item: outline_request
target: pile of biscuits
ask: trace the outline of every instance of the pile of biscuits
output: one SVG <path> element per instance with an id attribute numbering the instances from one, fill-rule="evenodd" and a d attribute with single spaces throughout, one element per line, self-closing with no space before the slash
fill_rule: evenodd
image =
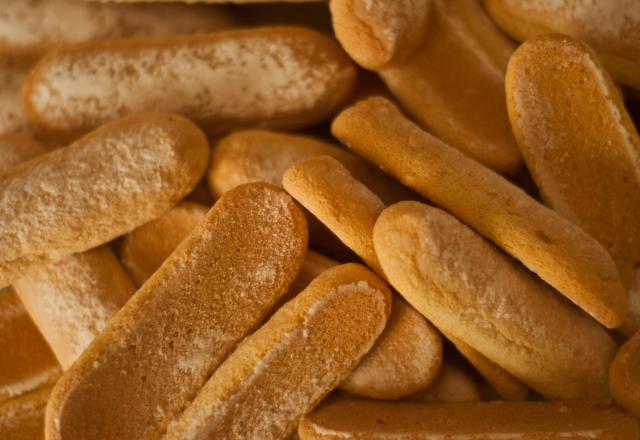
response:
<path id="1" fill-rule="evenodd" d="M 0 0 L 0 440 L 266 440 L 419 439 L 426 440 L 587 439 L 638 440 L 640 409 L 640 136 L 640 3 L 636 0 L 304 0 L 168 1 Z"/>

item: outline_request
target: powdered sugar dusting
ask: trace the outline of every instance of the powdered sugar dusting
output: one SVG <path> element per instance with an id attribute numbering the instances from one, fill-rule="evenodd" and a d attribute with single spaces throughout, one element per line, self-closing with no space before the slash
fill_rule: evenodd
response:
<path id="1" fill-rule="evenodd" d="M 176 199 L 191 189 L 190 180 L 194 179 L 176 154 L 178 138 L 159 123 L 142 119 L 139 123 L 88 136 L 69 147 L 53 152 L 34 160 L 31 167 L 9 176 L 0 183 L 0 238 L 1 260 L 10 260 L 44 254 L 50 259 L 59 259 L 73 252 L 82 251 L 105 242 L 152 219 L 170 207 Z"/>
<path id="2" fill-rule="evenodd" d="M 205 38 L 182 40 L 170 46 L 151 43 L 134 48 L 119 47 L 62 54 L 40 65 L 40 74 L 29 98 L 40 118 L 48 124 L 59 129 L 71 129 L 88 126 L 126 114 L 158 108 L 187 115 L 199 121 L 257 120 L 283 114 L 311 109 L 319 100 L 324 98 L 334 80 L 342 78 L 344 66 L 317 48 L 309 47 L 314 42 L 281 33 L 268 36 L 257 33 L 215 40 Z M 310 63 L 310 55 L 326 59 L 324 64 Z"/>

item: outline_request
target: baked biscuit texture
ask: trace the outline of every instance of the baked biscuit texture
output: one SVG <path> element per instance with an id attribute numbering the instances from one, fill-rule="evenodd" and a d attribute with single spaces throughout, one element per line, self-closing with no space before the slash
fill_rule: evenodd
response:
<path id="1" fill-rule="evenodd" d="M 640 363 L 640 332 L 638 332 L 622 346 L 613 361 L 610 368 L 609 377 L 611 392 L 617 403 L 623 408 L 639 417 L 640 415 L 640 371 L 638 367 Z"/>
<path id="2" fill-rule="evenodd" d="M 0 285 L 20 277 L 30 264 L 57 261 L 73 253 L 85 251 L 109 241 L 155 218 L 173 206 L 193 189 L 205 171 L 209 153 L 208 143 L 203 133 L 191 122 L 177 115 L 152 113 L 135 115 L 108 123 L 65 148 L 53 151 L 16 167 L 0 179 Z"/>
<path id="3" fill-rule="evenodd" d="M 401 202 L 386 209 L 377 220 L 374 230 L 374 245 L 380 263 L 391 284 L 413 306 L 444 332 L 462 340 L 546 397 L 553 399 L 605 399 L 609 393 L 607 379 L 608 367 L 618 347 L 606 330 L 512 258 L 504 254 L 492 244 L 444 211 L 416 202 Z"/>
<path id="4" fill-rule="evenodd" d="M 584 44 L 569 37 L 558 35 L 548 35 L 531 39 L 517 50 L 509 64 L 506 84 L 508 109 L 515 135 L 525 160 L 546 204 L 598 240 L 611 255 L 626 287 L 631 291 L 640 265 L 640 145 L 640 137 L 625 108 L 620 94 L 594 52 Z M 627 335 L 640 328 L 640 308 L 630 307 L 625 328 Z M 640 305 L 640 299 L 634 298 L 628 305 Z"/>
<path id="5" fill-rule="evenodd" d="M 317 32 L 297 27 L 267 27 L 187 36 L 95 42 L 51 51 L 36 65 L 27 78 L 23 90 L 23 102 L 30 122 L 40 131 L 62 137 L 85 132 L 109 120 L 129 114 L 158 109 L 178 113 L 194 120 L 210 134 L 218 134 L 246 127 L 261 127 L 295 129 L 315 124 L 329 117 L 352 91 L 356 77 L 355 66 L 335 41 Z"/>
<path id="6" fill-rule="evenodd" d="M 625 291 L 614 263 L 604 248 L 584 231 L 529 196 L 523 191 L 505 179 L 422 130 L 403 116 L 395 106 L 383 98 L 369 98 L 342 112 L 333 122 L 332 131 L 337 138 L 367 159 L 377 164 L 399 180 L 450 212 L 507 252 L 607 327 L 614 328 L 622 324 L 626 314 L 627 300 Z"/>
<path id="7" fill-rule="evenodd" d="M 127 303 L 57 384 L 47 409 L 47 439 L 158 439 L 168 424 L 186 408 L 213 372 L 240 341 L 256 327 L 292 283 L 304 258 L 307 244 L 306 222 L 300 210 L 285 192 L 268 184 L 249 184 L 237 188 L 221 198 L 204 220 Z"/>
<path id="8" fill-rule="evenodd" d="M 349 372 L 372 346 L 383 330 L 391 308 L 391 294 L 385 283 L 364 267 L 354 264 L 346 264 L 329 269 L 317 278 L 293 300 L 285 305 L 255 333 L 244 340 L 214 374 L 176 424 L 170 428 L 164 440 L 213 439 L 286 439 L 294 432 L 300 419 L 323 399 Z"/>
<path id="9" fill-rule="evenodd" d="M 593 438 L 601 440 L 635 440 L 639 434 L 636 420 L 630 415 L 609 404 L 583 401 L 553 402 L 497 402 L 440 404 L 375 402 L 343 399 L 324 405 L 305 418 L 300 425 L 299 434 L 301 440 L 335 440 L 347 438 L 358 440 L 437 440 L 446 438 L 472 440 L 500 440 L 509 438 L 536 439 L 576 439 Z"/>
<path id="10" fill-rule="evenodd" d="M 46 405 L 52 389 L 47 387 L 8 401 L 0 404 L 0 437 L 4 440 L 44 440 L 44 422 Z"/>

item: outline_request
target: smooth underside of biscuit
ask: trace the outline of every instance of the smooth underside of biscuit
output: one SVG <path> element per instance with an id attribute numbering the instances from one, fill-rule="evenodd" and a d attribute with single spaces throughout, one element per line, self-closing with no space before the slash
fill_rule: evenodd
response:
<path id="1" fill-rule="evenodd" d="M 348 373 L 371 347 L 384 328 L 390 309 L 390 293 L 384 282 L 363 267 L 355 264 L 346 264 L 327 270 L 294 299 L 285 305 L 255 333 L 243 341 L 236 350 L 218 369 L 177 423 L 169 429 L 166 440 L 215 439 L 243 440 L 248 439 L 286 439 L 293 433 L 300 419 L 328 394 Z"/>
<path id="2" fill-rule="evenodd" d="M 349 400 L 345 399 L 323 405 L 304 419 L 299 428 L 300 440 L 335 440 L 347 438 L 357 440 L 430 440 L 453 439 L 475 440 L 564 439 L 635 440 L 638 435 L 638 427 L 635 418 L 611 405 L 594 402 L 569 401 L 563 402 L 494 402 L 445 404 L 399 403 Z"/>
<path id="3" fill-rule="evenodd" d="M 626 312 L 626 294 L 614 263 L 606 251 L 597 241 L 582 230 L 526 194 L 523 190 L 427 133 L 403 116 L 395 106 L 384 98 L 369 98 L 342 112 L 333 122 L 332 131 L 342 142 L 439 206 L 443 207 L 499 246 L 607 327 L 614 328 L 622 325 Z"/>
<path id="4" fill-rule="evenodd" d="M 267 184 L 242 185 L 223 196 L 209 213 L 204 221 L 176 250 L 110 322 L 56 386 L 47 412 L 47 438 L 62 440 L 91 438 L 112 439 L 151 439 L 159 437 L 166 426 L 184 410 L 212 373 L 239 341 L 254 329 L 293 282 L 306 252 L 307 237 L 304 217 L 291 198 L 282 190 Z"/>
<path id="5" fill-rule="evenodd" d="M 614 398 L 619 405 L 637 416 L 640 416 L 640 370 L 637 365 L 640 365 L 640 332 L 638 332 L 621 347 L 610 368 L 609 377 L 611 392 Z"/>
<path id="6" fill-rule="evenodd" d="M 616 343 L 600 325 L 574 306 L 534 275 L 472 230 L 445 212 L 416 202 L 401 202 L 386 209 L 379 218 L 374 229 L 374 244 L 381 265 L 391 284 L 418 310 L 444 332 L 462 340 L 548 398 L 563 399 L 604 398 L 608 396 L 607 371 L 617 349 Z"/>

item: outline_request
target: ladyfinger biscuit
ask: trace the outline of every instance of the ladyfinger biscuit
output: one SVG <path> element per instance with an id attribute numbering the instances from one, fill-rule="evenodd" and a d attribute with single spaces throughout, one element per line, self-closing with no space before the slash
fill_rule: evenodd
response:
<path id="1" fill-rule="evenodd" d="M 63 369 L 67 370 L 91 342 L 97 334 L 105 328 L 108 322 L 135 292 L 135 286 L 120 264 L 110 247 L 106 245 L 85 252 L 72 255 L 58 262 L 32 266 L 24 276 L 14 282 L 13 287 L 29 314 L 44 336 L 55 354 Z"/>
<path id="2" fill-rule="evenodd" d="M 332 39 L 316 32 L 297 27 L 273 27 L 230 31 L 181 37 L 137 39 L 90 43 L 53 51 L 37 64 L 27 78 L 23 92 L 23 102 L 30 121 L 40 130 L 61 136 L 87 131 L 111 119 L 132 113 L 160 108 L 182 114 L 194 120 L 211 135 L 251 126 L 292 129 L 311 125 L 326 119 L 349 94 L 354 86 L 357 71 L 349 59 Z"/>
<path id="3" fill-rule="evenodd" d="M 600 325 L 555 292 L 552 288 L 472 230 L 444 211 L 416 202 L 401 202 L 386 209 L 377 220 L 373 234 L 376 253 L 382 267 L 390 282 L 408 302 L 444 332 L 462 340 L 546 397 L 555 399 L 604 398 L 608 395 L 607 373 L 609 364 L 617 349 L 616 343 Z"/>
<path id="4" fill-rule="evenodd" d="M 556 32 L 584 41 L 596 50 L 608 70 L 617 81 L 640 90 L 640 9 L 636 0 L 599 1 L 581 0 L 571 0 L 559 2 L 552 0 L 536 0 L 524 2 L 517 0 L 483 0 L 489 13 L 502 29 L 518 40 L 525 41 L 534 36 Z"/>
<path id="5" fill-rule="evenodd" d="M 46 431 L 48 440 L 99 438 L 105 440 L 158 439 L 168 424 L 177 418 L 237 343 L 253 329 L 287 290 L 295 277 L 304 257 L 307 243 L 305 218 L 293 201 L 284 191 L 267 184 L 248 184 L 237 188 L 224 195 L 210 211 L 205 219 L 173 253 L 109 323 L 56 385 L 47 410 Z"/>
<path id="6" fill-rule="evenodd" d="M 298 162 L 322 155 L 327 155 L 341 162 L 355 177 L 366 185 L 386 203 L 394 203 L 401 200 L 414 199 L 417 195 L 395 181 L 376 168 L 350 152 L 331 143 L 310 136 L 281 133 L 264 130 L 246 130 L 233 133 L 220 140 L 212 150 L 210 166 L 207 175 L 209 186 L 214 197 L 219 197 L 227 191 L 241 184 L 257 181 L 264 181 L 278 186 L 282 186 L 282 177 L 288 168 Z"/>
<path id="7" fill-rule="evenodd" d="M 334 440 L 347 438 L 357 440 L 439 440 L 443 439 L 460 440 L 506 440 L 511 439 L 540 440 L 577 440 L 586 439 L 609 440 L 636 440 L 639 432 L 637 424 L 633 417 L 609 404 L 584 401 L 552 402 L 490 402 L 441 404 L 376 402 L 344 399 L 324 405 L 305 418 L 300 425 L 299 434 L 301 440 Z"/>
<path id="8" fill-rule="evenodd" d="M 609 382 L 612 394 L 617 403 L 622 407 L 640 417 L 640 370 L 638 367 L 640 364 L 640 332 L 638 332 L 621 347 L 613 361 L 609 373 Z"/>
<path id="9" fill-rule="evenodd" d="M 593 236 L 611 255 L 625 285 L 629 288 L 635 280 L 635 273 L 640 264 L 640 145 L 640 138 L 617 89 L 600 63 L 596 54 L 584 44 L 562 35 L 548 35 L 535 38 L 524 44 L 516 51 L 509 64 L 506 84 L 508 109 L 515 135 L 525 160 L 546 204 Z M 640 310 L 630 310 L 632 321 L 626 321 L 627 332 L 632 333 L 640 327 Z"/>
<path id="10" fill-rule="evenodd" d="M 481 389 L 476 379 L 461 367 L 450 362 L 444 361 L 437 376 L 433 382 L 426 388 L 408 396 L 403 400 L 419 402 L 437 402 L 446 403 L 477 402 L 482 400 L 482 396 Z"/>
<path id="11" fill-rule="evenodd" d="M 26 76 L 29 69 L 34 62 L 30 57 L 18 56 L 0 49 L 0 136 L 25 130 L 26 126 L 27 120 L 22 107 L 21 98 L 21 89 L 23 81 Z"/>
<path id="12" fill-rule="evenodd" d="M 516 401 L 525 400 L 530 388 L 505 370 L 500 366 L 475 350 L 465 342 L 449 333 L 444 336 L 453 343 L 458 351 L 466 358 L 499 395 L 502 400 L 509 401 Z"/>
<path id="13" fill-rule="evenodd" d="M 290 291 L 295 291 L 296 294 L 302 291 L 310 284 L 312 280 L 316 278 L 325 271 L 335 266 L 339 265 L 339 262 L 327 257 L 308 248 L 305 258 L 298 274 L 291 287 Z"/>
<path id="14" fill-rule="evenodd" d="M 122 5 L 90 3 L 84 1 L 66 0 L 28 0 L 22 1 L 0 0 L 0 49 L 10 50 L 14 52 L 41 53 L 54 46 L 121 37 L 144 36 L 157 36 L 209 32 L 230 27 L 234 22 L 234 14 L 228 9 L 221 7 L 189 6 L 177 4 L 153 5 Z"/>
<path id="15" fill-rule="evenodd" d="M 356 62 L 367 69 L 376 70 L 397 62 L 413 52 L 423 42 L 426 32 L 431 1 L 427 0 L 381 0 L 374 2 L 363 0 L 331 0 L 330 6 L 336 34 L 341 43 Z"/>
<path id="16" fill-rule="evenodd" d="M 264 325 L 257 332 L 245 339 L 213 375 L 178 421 L 169 427 L 165 440 L 211 439 L 286 439 L 294 432 L 301 418 L 317 405 L 349 372 L 370 349 L 383 330 L 391 307 L 391 295 L 385 283 L 363 267 L 355 264 L 346 264 L 328 270 L 321 275 L 293 300 L 285 305 Z"/>
<path id="17" fill-rule="evenodd" d="M 209 208 L 202 205 L 190 202 L 182 202 L 158 218 L 138 228 L 124 236 L 119 245 L 119 256 L 123 265 L 133 281 L 138 287 L 142 286 L 178 246 L 205 218 Z"/>
<path id="18" fill-rule="evenodd" d="M 385 207 L 381 200 L 336 161 L 326 156 L 307 160 L 293 165 L 284 175 L 283 184 L 289 193 L 321 220 L 346 244 L 380 275 L 384 275 L 375 253 L 373 241 L 373 227 L 379 215 Z M 390 319 L 385 333 L 363 363 L 343 385 L 347 391 L 368 397 L 383 398 L 397 398 L 425 387 L 434 379 L 442 358 L 442 344 L 423 344 L 421 340 L 440 340 L 439 334 L 413 309 L 396 316 L 402 319 Z M 502 382 L 521 385 L 519 381 L 498 368 L 494 371 L 486 369 L 481 370 L 490 382 L 500 385 L 499 392 L 503 394 Z M 471 348 L 468 353 L 471 359 L 484 357 Z M 422 334 L 422 338 L 405 338 L 414 332 Z M 506 392 L 504 398 L 510 399 L 515 396 Z M 518 388 L 526 395 L 527 388 L 522 386 Z M 417 354 L 421 354 L 421 359 L 417 360 Z M 409 373 L 409 367 L 416 369 Z M 414 344 L 413 348 L 405 344 Z M 385 360 L 388 366 L 383 368 Z M 370 378 L 366 384 L 364 378 Z M 396 374 L 391 374 L 394 368 Z"/>
<path id="19" fill-rule="evenodd" d="M 421 26 L 427 31 L 415 50 L 404 58 L 375 69 L 392 93 L 409 113 L 424 127 L 443 140 L 474 159 L 500 172 L 514 174 L 522 163 L 511 129 L 505 107 L 504 76 L 507 61 L 515 47 L 491 22 L 477 2 L 466 0 L 432 0 L 426 25 Z M 426 2 L 387 0 L 372 2 L 365 0 L 332 0 L 331 7 L 337 36 L 349 54 L 357 61 L 371 54 L 371 49 L 354 43 L 359 37 L 356 30 L 369 25 L 383 35 L 403 35 L 402 28 L 395 29 L 390 20 L 385 28 L 378 25 L 376 17 L 384 17 L 389 7 L 398 16 L 415 16 L 417 11 L 426 9 Z M 369 11 L 360 17 L 358 11 Z"/>
<path id="20" fill-rule="evenodd" d="M 447 210 L 502 248 L 606 326 L 612 328 L 621 325 L 626 313 L 626 295 L 615 265 L 606 251 L 600 244 L 581 229 L 530 197 L 523 191 L 503 178 L 425 132 L 407 119 L 389 101 L 379 98 L 370 98 L 342 112 L 333 122 L 332 131 L 340 140 L 366 158 L 376 163 L 399 180 Z"/>
<path id="21" fill-rule="evenodd" d="M 0 402 L 16 397 L 46 385 L 53 384 L 58 378 L 61 372 L 53 354 L 44 339 L 35 326 L 15 293 L 10 288 L 5 292 L 0 291 Z"/>
<path id="22" fill-rule="evenodd" d="M 6 174 L 13 168 L 19 164 L 47 152 L 47 149 L 41 144 L 25 133 L 14 133 L 0 136 L 0 175 Z"/>
<path id="23" fill-rule="evenodd" d="M 208 158 L 208 143 L 203 133 L 191 122 L 177 115 L 151 113 L 132 116 L 108 123 L 65 148 L 48 153 L 15 168 L 0 181 L 0 285 L 20 277 L 30 264 L 59 260 L 73 253 L 87 250 L 109 241 L 155 218 L 173 206 L 193 188 L 205 171 Z"/>
<path id="24" fill-rule="evenodd" d="M 44 427 L 45 411 L 48 399 L 51 393 L 51 388 L 48 387 L 8 401 L 0 404 L 0 437 L 4 440 L 45 440 Z"/>

